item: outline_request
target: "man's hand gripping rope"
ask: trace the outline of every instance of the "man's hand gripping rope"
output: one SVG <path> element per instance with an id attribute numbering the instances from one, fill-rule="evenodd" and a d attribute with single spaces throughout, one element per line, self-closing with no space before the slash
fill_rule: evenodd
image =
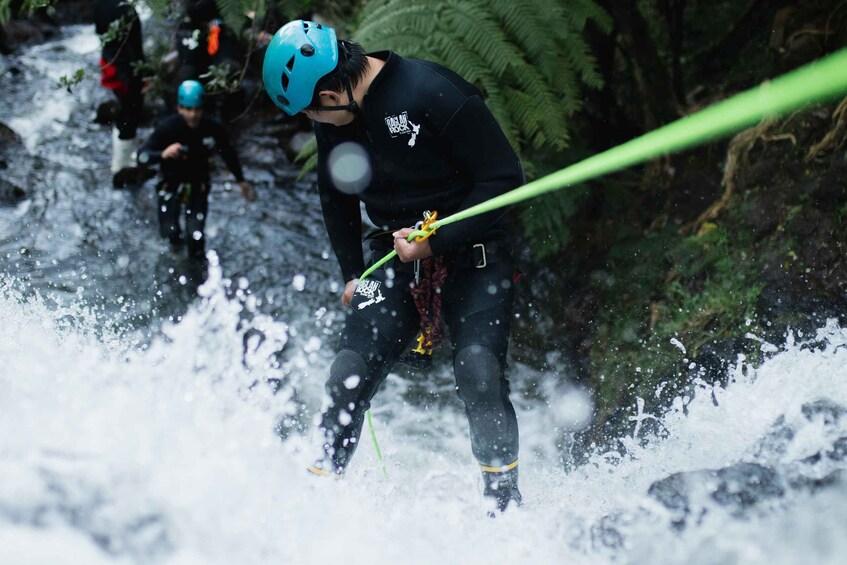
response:
<path id="1" fill-rule="evenodd" d="M 434 234 L 437 228 L 432 226 L 437 219 L 437 211 L 430 212 L 426 211 L 424 215 L 425 220 L 414 228 L 404 228 L 393 233 L 394 239 L 394 250 L 381 259 L 365 271 L 360 278 L 350 280 L 346 284 L 341 299 L 342 304 L 346 307 L 350 306 L 354 292 L 359 281 L 366 278 L 375 271 L 394 257 L 398 256 L 402 262 L 409 262 L 432 256 L 432 251 L 429 245 L 428 238 Z"/>

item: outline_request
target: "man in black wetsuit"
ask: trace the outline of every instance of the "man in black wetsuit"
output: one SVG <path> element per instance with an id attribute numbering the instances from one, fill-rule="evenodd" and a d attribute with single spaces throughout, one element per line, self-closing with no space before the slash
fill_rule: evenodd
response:
<path id="1" fill-rule="evenodd" d="M 92 5 L 94 16 L 96 33 L 106 39 L 102 46 L 100 63 L 101 71 L 101 84 L 112 91 L 118 99 L 118 110 L 114 120 L 111 170 L 113 174 L 134 166 L 133 154 L 136 150 L 136 133 L 143 113 L 142 79 L 132 66 L 144 61 L 141 24 L 139 17 L 132 5 L 124 0 L 93 0 Z M 119 186 L 118 176 L 114 176 L 115 185 Z"/>
<path id="2" fill-rule="evenodd" d="M 203 87 L 198 81 L 183 81 L 178 90 L 178 114 L 165 119 L 155 130 L 139 154 L 139 162 L 144 165 L 160 163 L 160 174 L 162 179 L 158 185 L 158 211 L 160 234 L 176 247 L 187 241 L 189 259 L 203 259 L 205 250 L 204 228 L 208 210 L 210 159 L 214 153 L 220 154 L 241 189 L 242 196 L 249 201 L 255 200 L 255 194 L 250 184 L 245 180 L 237 153 L 230 142 L 228 134 L 220 122 L 203 117 Z M 185 204 L 185 237 L 181 232 L 179 220 L 182 204 Z"/>
<path id="3" fill-rule="evenodd" d="M 518 486 L 518 427 L 505 372 L 514 294 L 511 243 L 502 210 L 443 226 L 429 239 L 406 241 L 426 210 L 444 217 L 511 190 L 524 182 L 521 164 L 478 90 L 453 72 L 432 62 L 404 58 L 390 51 L 365 54 L 357 44 L 337 39 L 334 29 L 317 23 L 297 20 L 284 25 L 270 41 L 263 65 L 264 86 L 275 103 L 291 116 L 303 112 L 314 121 L 318 147 L 318 185 L 326 227 L 345 282 L 342 303 L 352 307 L 326 387 L 332 404 L 323 412 L 321 428 L 326 435 L 325 453 L 309 470 L 320 475 L 342 474 L 358 443 L 365 412 L 380 384 L 418 330 L 438 330 L 440 320 L 428 319 L 429 328 L 422 324 L 420 310 L 428 317 L 439 303 L 451 337 L 457 391 L 469 418 L 472 451 L 482 470 L 486 495 L 494 499 L 499 510 L 522 502 Z M 359 283 L 365 265 L 361 235 L 360 201 L 379 232 L 366 240 L 374 261 L 395 248 L 399 257 Z M 358 172 L 345 164 L 358 159 L 369 165 Z M 423 309 L 414 299 L 428 292 L 431 300 Z"/>

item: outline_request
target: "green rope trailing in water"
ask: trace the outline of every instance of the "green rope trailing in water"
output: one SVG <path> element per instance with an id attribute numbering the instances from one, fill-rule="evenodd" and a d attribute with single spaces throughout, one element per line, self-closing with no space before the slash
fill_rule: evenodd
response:
<path id="1" fill-rule="evenodd" d="M 680 119 L 628 142 L 536 180 L 509 192 L 456 213 L 433 223 L 430 231 L 449 224 L 611 173 L 668 154 L 709 142 L 752 126 L 765 118 L 773 117 L 793 111 L 812 103 L 825 101 L 847 92 L 847 48 L 837 52 L 686 117 Z M 396 255 L 396 251 L 392 251 L 364 272 L 360 278 L 364 279 Z M 426 233 L 421 230 L 408 235 L 408 240 Z M 371 433 L 376 446 L 375 434 L 371 425 Z M 378 457 L 382 460 L 377 446 Z"/>
<path id="2" fill-rule="evenodd" d="M 384 478 L 388 478 L 387 471 L 383 460 L 382 455 L 376 436 L 373 424 L 370 409 L 366 413 L 369 428 L 371 437 L 376 451 L 377 457 L 381 465 L 382 470 Z"/>

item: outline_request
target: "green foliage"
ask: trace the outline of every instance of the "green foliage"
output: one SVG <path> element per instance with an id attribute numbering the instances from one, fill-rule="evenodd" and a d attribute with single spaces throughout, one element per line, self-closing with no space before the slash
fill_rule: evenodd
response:
<path id="1" fill-rule="evenodd" d="M 182 5 L 171 0 L 145 0 L 146 3 L 155 17 L 161 20 L 165 20 L 179 13 L 179 9 Z"/>
<path id="2" fill-rule="evenodd" d="M 598 332 L 590 353 L 601 412 L 607 413 L 617 407 L 631 405 L 637 395 L 655 403 L 657 387 L 664 382 L 663 397 L 672 399 L 689 380 L 682 377 L 689 369 L 687 360 L 696 360 L 703 346 L 731 341 L 747 332 L 760 330 L 754 321 L 757 300 L 764 286 L 758 281 L 759 259 L 750 253 L 751 241 L 717 227 L 699 236 L 681 238 L 674 229 L 667 228 L 663 231 L 621 241 L 609 251 L 608 272 L 621 274 L 595 281 L 596 291 L 602 295 L 604 306 L 597 316 Z M 670 343 L 673 338 L 686 346 L 685 355 Z"/>
<path id="3" fill-rule="evenodd" d="M 76 70 L 72 76 L 62 75 L 56 85 L 56 88 L 65 88 L 68 93 L 73 93 L 73 88 L 78 84 L 87 78 L 87 76 L 84 69 L 81 68 Z"/>
<path id="4" fill-rule="evenodd" d="M 411 3 L 401 0 L 379 0 L 365 4 L 354 38 L 368 49 L 390 48 L 404 55 L 434 60 L 450 68 L 478 86 L 486 97 L 487 103 L 517 151 L 548 146 L 563 150 L 569 143 L 568 119 L 582 108 L 582 87 L 595 89 L 602 86 L 595 59 L 581 33 L 589 19 L 607 32 L 611 27 L 610 17 L 592 0 L 531 0 L 517 4 L 511 0 L 421 0 Z"/>
<path id="5" fill-rule="evenodd" d="M 3 25 L 11 19 L 11 0 L 0 0 L 0 25 Z"/>
<path id="6" fill-rule="evenodd" d="M 246 20 L 245 16 L 248 12 L 252 12 L 263 15 L 266 9 L 266 4 L 265 0 L 215 0 L 219 12 L 225 24 L 231 29 L 239 33 L 242 31 L 245 26 Z"/>
<path id="7" fill-rule="evenodd" d="M 524 234 L 530 242 L 536 259 L 542 260 L 555 255 L 569 243 L 571 238 L 571 231 L 569 227 L 572 217 L 578 213 L 581 200 L 587 195 L 589 188 L 584 185 L 550 193 L 534 199 L 523 205 L 519 210 L 519 216 L 524 229 Z"/>
<path id="8" fill-rule="evenodd" d="M 22 13 L 26 12 L 30 17 L 37 11 L 43 9 L 50 11 L 52 11 L 55 0 L 25 0 L 22 4 L 21 11 Z"/>
<path id="9" fill-rule="evenodd" d="M 242 32 L 249 20 L 245 17 L 250 13 L 253 23 L 261 20 L 269 9 L 275 13 L 285 21 L 301 17 L 313 13 L 318 13 L 332 21 L 336 28 L 345 31 L 344 23 L 352 19 L 361 1 L 323 0 L 215 0 L 218 9 L 226 25 L 237 32 Z M 168 4 L 162 0 L 153 0 L 157 3 Z M 266 30 L 272 33 L 277 30 Z"/>
<path id="10" fill-rule="evenodd" d="M 235 91 L 238 89 L 240 82 L 240 73 L 232 68 L 227 64 L 220 65 L 210 65 L 207 72 L 199 76 L 204 80 L 207 94 L 212 95 Z"/>
<path id="11" fill-rule="evenodd" d="M 106 32 L 99 36 L 101 46 L 111 42 L 119 42 L 122 48 L 124 43 L 129 36 L 133 23 L 138 19 L 135 15 L 131 16 L 127 15 L 119 18 L 111 22 Z"/>
<path id="12" fill-rule="evenodd" d="M 301 150 L 295 158 L 295 162 L 299 163 L 303 163 L 300 173 L 298 175 L 297 180 L 302 179 L 307 173 L 316 168 L 318 159 L 316 138 L 312 137 L 308 142 L 306 142 Z"/>
<path id="13" fill-rule="evenodd" d="M 146 54 L 145 61 L 133 62 L 133 70 L 147 85 L 145 92 L 145 96 L 149 98 L 160 99 L 164 98 L 169 87 L 167 78 L 169 73 L 167 58 L 168 53 L 172 50 L 170 44 L 160 38 L 155 38 L 153 42 L 149 43 L 145 46 Z"/>
<path id="14" fill-rule="evenodd" d="M 53 11 L 53 5 L 57 0 L 24 0 L 19 10 L 20 15 L 25 13 L 31 17 L 36 11 L 44 9 L 49 12 Z M 12 17 L 12 0 L 0 0 L 0 25 L 7 23 Z"/>

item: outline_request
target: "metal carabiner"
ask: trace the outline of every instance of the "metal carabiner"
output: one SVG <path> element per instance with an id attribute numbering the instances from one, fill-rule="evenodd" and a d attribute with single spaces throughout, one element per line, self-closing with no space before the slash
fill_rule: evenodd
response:
<path id="1" fill-rule="evenodd" d="M 427 233 L 422 236 L 416 236 L 414 241 L 420 242 L 425 240 L 435 233 L 435 229 L 431 228 L 432 224 L 436 221 L 438 213 L 435 211 L 430 212 L 430 211 L 424 211 L 424 221 L 416 223 L 416 229 L 419 231 L 426 231 Z M 418 224 L 420 224 L 421 228 L 417 228 Z"/>

